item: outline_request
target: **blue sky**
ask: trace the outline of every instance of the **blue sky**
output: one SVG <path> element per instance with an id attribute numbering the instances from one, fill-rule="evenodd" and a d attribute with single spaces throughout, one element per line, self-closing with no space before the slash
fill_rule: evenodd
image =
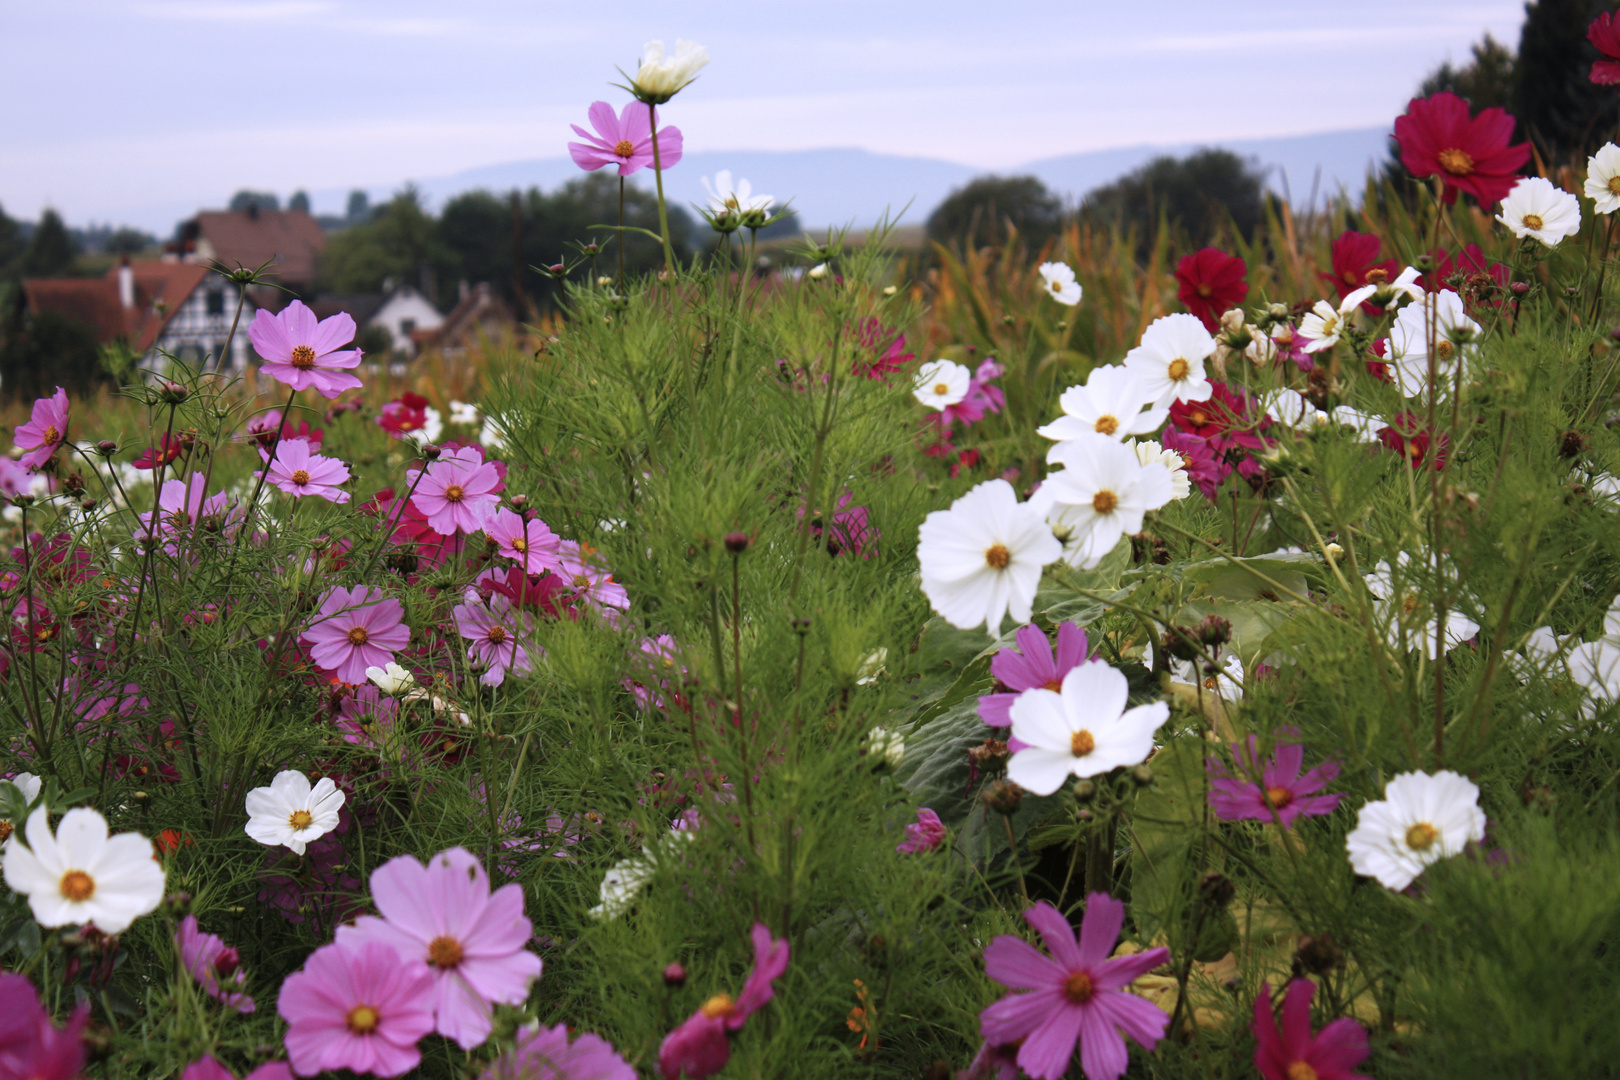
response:
<path id="1" fill-rule="evenodd" d="M 127 220 L 166 230 L 174 206 L 219 204 L 240 186 L 277 191 L 398 183 L 504 161 L 558 156 L 592 99 L 621 100 L 614 65 L 633 68 L 644 40 L 687 38 L 705 43 L 713 59 L 699 81 L 667 108 L 693 150 L 769 150 L 851 146 L 1004 170 L 1053 155 L 1145 143 L 1183 143 L 1337 130 L 1390 123 L 1423 75 L 1443 58 L 1462 59 L 1484 30 L 1514 45 L 1523 13 L 1519 0 L 1267 0 L 1221 4 L 1197 2 L 882 0 L 648 2 L 644 0 L 440 0 L 0 0 L 5 45 L 0 72 L 0 202 L 12 216 L 32 217 L 51 204 L 72 221 Z"/>

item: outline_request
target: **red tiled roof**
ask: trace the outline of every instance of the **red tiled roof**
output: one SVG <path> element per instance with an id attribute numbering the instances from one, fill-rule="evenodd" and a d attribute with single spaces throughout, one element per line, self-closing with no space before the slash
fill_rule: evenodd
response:
<path id="1" fill-rule="evenodd" d="M 200 236 L 208 241 L 214 252 L 213 258 L 231 269 L 239 266 L 255 268 L 274 258 L 275 263 L 270 269 L 282 283 L 307 284 L 315 281 L 318 257 L 324 249 L 327 237 L 309 214 L 303 211 L 260 210 L 255 213 L 244 211 L 205 211 L 197 213 L 196 220 Z"/>
<path id="2" fill-rule="evenodd" d="M 105 344 L 122 337 L 140 354 L 151 348 L 181 304 L 210 273 L 204 266 L 178 263 L 143 262 L 132 264 L 135 288 L 135 305 L 130 308 L 123 307 L 118 290 L 118 266 L 99 279 L 28 279 L 23 283 L 29 310 L 36 312 L 51 311 L 93 328 L 98 342 Z"/>

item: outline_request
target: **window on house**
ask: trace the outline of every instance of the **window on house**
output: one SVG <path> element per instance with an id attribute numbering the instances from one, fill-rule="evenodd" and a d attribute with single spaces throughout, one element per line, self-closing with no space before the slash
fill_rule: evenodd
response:
<path id="1" fill-rule="evenodd" d="M 223 290 L 211 290 L 206 295 L 206 314 L 211 315 L 225 315 L 225 295 Z"/>
<path id="2" fill-rule="evenodd" d="M 407 318 L 400 321 L 400 337 L 408 339 L 416 327 L 417 323 L 414 319 Z"/>

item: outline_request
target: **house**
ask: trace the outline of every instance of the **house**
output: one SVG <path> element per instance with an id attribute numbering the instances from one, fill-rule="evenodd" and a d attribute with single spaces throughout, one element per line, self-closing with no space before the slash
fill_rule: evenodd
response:
<path id="1" fill-rule="evenodd" d="M 434 348 L 448 358 L 461 357 L 485 340 L 499 342 L 514 336 L 518 329 L 518 323 L 511 309 L 486 282 L 468 288 L 464 281 L 461 301 L 445 318 L 436 330 L 417 332 L 418 346 L 424 348 Z"/>
<path id="2" fill-rule="evenodd" d="M 381 294 L 331 294 L 318 297 L 309 305 L 318 318 L 325 318 L 345 311 L 356 321 L 358 338 L 366 338 L 368 331 L 379 340 L 370 349 L 388 348 L 399 360 L 413 358 L 417 350 L 416 335 L 439 330 L 446 319 L 420 291 L 409 285 L 398 285 Z"/>
<path id="3" fill-rule="evenodd" d="M 229 270 L 237 267 L 256 268 L 268 262 L 267 275 L 296 294 L 313 289 L 317 275 L 318 260 L 327 242 L 323 230 L 306 211 L 265 209 L 252 202 L 243 210 L 203 211 L 178 226 L 175 240 L 165 246 L 165 257 L 181 263 L 220 264 Z M 259 298 L 268 306 L 280 306 L 269 294 Z"/>
<path id="4" fill-rule="evenodd" d="M 143 366 L 160 367 L 165 353 L 207 370 L 239 370 L 252 355 L 246 332 L 256 310 L 251 298 L 243 300 L 240 320 L 228 357 L 221 358 L 237 308 L 239 290 L 202 265 L 161 261 L 132 263 L 126 258 L 99 279 L 26 279 L 23 283 L 25 302 L 30 313 L 53 312 L 91 328 L 100 345 L 121 341 L 140 356 Z"/>

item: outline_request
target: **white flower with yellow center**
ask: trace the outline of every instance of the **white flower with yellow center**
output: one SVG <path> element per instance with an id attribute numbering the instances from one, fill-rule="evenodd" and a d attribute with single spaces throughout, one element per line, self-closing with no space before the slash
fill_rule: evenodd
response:
<path id="1" fill-rule="evenodd" d="M 1606 144 L 1589 159 L 1587 177 L 1584 184 L 1585 195 L 1594 200 L 1596 213 L 1608 215 L 1620 208 L 1620 147 L 1611 142 Z"/>
<path id="2" fill-rule="evenodd" d="M 1122 366 L 1106 365 L 1093 369 L 1084 385 L 1070 387 L 1060 397 L 1059 404 L 1064 414 L 1037 431 L 1043 437 L 1061 442 L 1091 434 L 1098 434 L 1121 441 L 1130 436 L 1149 434 L 1157 430 L 1167 418 L 1168 408 L 1157 408 L 1134 374 Z"/>
<path id="3" fill-rule="evenodd" d="M 304 855 L 306 844 L 336 829 L 346 797 L 330 778 L 323 778 L 313 786 L 303 773 L 289 770 L 277 773 L 270 786 L 253 789 L 246 797 L 246 809 L 250 817 L 244 829 L 250 837 L 267 846 L 286 846 L 296 854 Z"/>
<path id="4" fill-rule="evenodd" d="M 1397 382 L 1406 397 L 1416 397 L 1426 394 L 1429 376 L 1429 340 L 1433 323 L 1435 369 L 1443 384 L 1461 356 L 1477 352 L 1476 344 L 1484 329 L 1467 315 L 1462 301 L 1455 291 L 1445 290 L 1401 309 L 1390 331 L 1389 352 Z"/>
<path id="5" fill-rule="evenodd" d="M 1211 397 L 1213 389 L 1205 374 L 1205 362 L 1216 350 L 1216 341 L 1196 316 L 1177 312 L 1155 320 L 1144 333 L 1139 345 L 1127 354 L 1123 365 L 1134 374 L 1156 407 L 1167 407 L 1174 401 L 1204 401 Z"/>
<path id="6" fill-rule="evenodd" d="M 708 194 L 709 210 L 717 215 L 730 214 L 739 218 L 754 211 L 767 213 L 776 201 L 773 196 L 764 194 L 753 195 L 748 179 L 737 179 L 734 184 L 731 170 L 720 170 L 716 175 L 712 184 L 707 176 L 700 178 Z"/>
<path id="7" fill-rule="evenodd" d="M 1558 188 L 1547 179 L 1540 177 L 1525 177 L 1518 180 L 1506 198 L 1501 201 L 1501 213 L 1495 218 L 1520 239 L 1533 238 L 1550 248 L 1579 232 L 1581 225 L 1580 205 L 1575 196 Z"/>
<path id="8" fill-rule="evenodd" d="M 1151 440 L 1127 440 L 1126 444 L 1134 450 L 1140 463 L 1144 466 L 1155 463 L 1161 465 L 1171 473 L 1171 500 L 1176 501 L 1187 498 L 1190 494 L 1191 487 L 1186 458 L 1176 451 L 1164 448 L 1159 442 Z"/>
<path id="9" fill-rule="evenodd" d="M 480 423 L 480 413 L 477 405 L 457 400 L 449 400 L 450 416 L 449 423 L 471 427 Z"/>
<path id="10" fill-rule="evenodd" d="M 1125 535 L 1141 532 L 1145 513 L 1168 504 L 1175 495 L 1170 470 L 1160 463 L 1143 464 L 1134 449 L 1095 434 L 1056 445 L 1048 456 L 1063 469 L 1051 473 L 1028 504 L 1046 517 L 1054 532 L 1064 538 L 1064 559 L 1071 564 L 1086 569 L 1094 568 Z"/>
<path id="11" fill-rule="evenodd" d="M 1349 316 L 1362 301 L 1351 307 L 1347 299 L 1346 305 L 1336 309 L 1325 300 L 1319 300 L 1302 319 L 1298 332 L 1301 337 L 1308 339 L 1301 351 L 1308 353 L 1326 350 L 1338 342 L 1347 328 Z"/>
<path id="12" fill-rule="evenodd" d="M 394 662 L 390 662 L 384 667 L 368 667 L 365 672 L 367 679 L 386 695 L 395 696 L 411 690 L 416 686 L 416 680 L 409 670 Z"/>
<path id="13" fill-rule="evenodd" d="M 1380 562 L 1365 579 L 1368 590 L 1380 602 L 1376 607 L 1385 626 L 1386 639 L 1395 651 L 1403 654 L 1419 648 L 1430 661 L 1436 659 L 1438 638 L 1442 638 L 1445 651 L 1467 643 L 1480 631 L 1480 624 L 1458 611 L 1454 601 L 1441 630 L 1421 579 L 1422 570 L 1402 552 L 1394 572 L 1387 562 Z"/>
<path id="14" fill-rule="evenodd" d="M 23 802 L 30 805 L 37 799 L 43 784 L 42 779 L 32 774 L 24 772 L 2 782 L 11 784 L 20 794 Z M 8 818 L 0 818 L 0 841 L 8 845 L 14 836 L 16 823 Z"/>
<path id="15" fill-rule="evenodd" d="M 1062 680 L 1061 693 L 1040 687 L 1019 694 L 1010 709 L 1013 737 L 1027 745 L 1008 761 L 1008 779 L 1036 795 L 1051 795 L 1071 776 L 1090 777 L 1143 762 L 1153 748 L 1154 733 L 1169 717 L 1168 703 L 1157 702 L 1128 709 L 1128 681 L 1120 671 L 1097 659 L 1072 668 Z"/>
<path id="16" fill-rule="evenodd" d="M 1462 852 L 1467 843 L 1483 840 L 1486 820 L 1478 805 L 1479 789 L 1473 782 L 1454 772 L 1442 771 L 1432 775 L 1418 772 L 1400 773 L 1386 784 L 1384 801 L 1369 802 L 1359 810 L 1357 826 L 1345 839 L 1352 866 L 1359 875 L 1372 877 L 1391 890 L 1405 889 L 1432 863 Z"/>
<path id="17" fill-rule="evenodd" d="M 968 368 L 949 360 L 941 359 L 926 363 L 920 368 L 914 384 L 914 396 L 923 405 L 941 412 L 965 399 L 970 389 L 972 375 Z"/>
<path id="18" fill-rule="evenodd" d="M 660 104 L 667 101 L 696 78 L 697 74 L 709 61 L 708 53 L 702 45 L 677 39 L 674 56 L 668 56 L 662 40 L 649 41 L 644 45 L 643 54 L 636 72 L 631 78 L 634 92 L 640 100 L 653 104 Z"/>
<path id="19" fill-rule="evenodd" d="M 1043 283 L 1045 293 L 1057 302 L 1066 306 L 1073 306 L 1079 303 L 1082 297 L 1082 288 L 1077 282 L 1075 273 L 1067 264 L 1059 262 L 1048 262 L 1040 265 L 1038 271 Z"/>
<path id="20" fill-rule="evenodd" d="M 918 551 L 923 589 L 936 612 L 960 630 L 984 625 L 995 634 L 1009 610 L 1016 621 L 1027 622 L 1044 567 L 1060 559 L 1063 548 L 1037 511 L 1027 504 L 1020 504 L 1011 485 L 1001 478 L 984 482 L 956 500 L 948 510 L 931 512 L 920 527 Z"/>
<path id="21" fill-rule="evenodd" d="M 7 843 L 4 858 L 4 878 L 10 889 L 27 896 L 36 921 L 45 928 L 90 924 L 106 934 L 120 934 L 138 917 L 155 910 L 164 896 L 165 877 L 150 841 L 135 832 L 109 836 L 107 821 L 96 810 L 85 808 L 70 809 L 63 817 L 54 836 L 50 828 L 48 811 L 43 805 L 32 812 L 25 827 L 26 843 Z"/>

